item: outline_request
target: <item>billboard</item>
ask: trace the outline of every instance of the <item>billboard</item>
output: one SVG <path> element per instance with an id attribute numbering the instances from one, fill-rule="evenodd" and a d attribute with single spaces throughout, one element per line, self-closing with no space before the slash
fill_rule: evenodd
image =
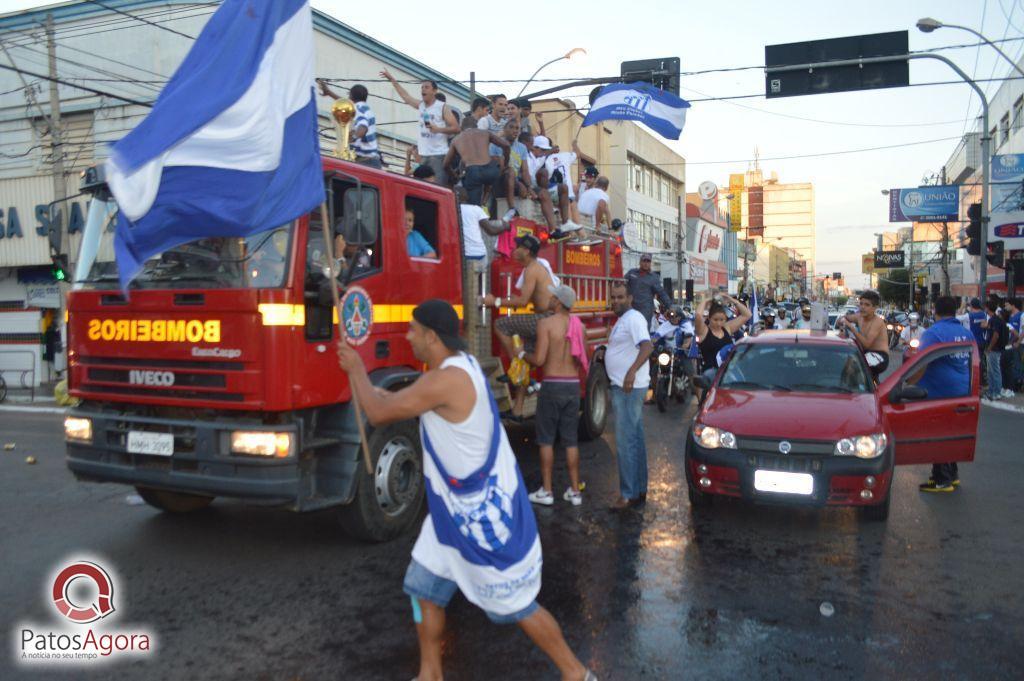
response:
<path id="1" fill-rule="evenodd" d="M 992 156 L 991 199 L 992 212 L 1013 211 L 1019 210 L 1024 202 L 1024 154 L 1005 154 Z"/>
<path id="2" fill-rule="evenodd" d="M 878 269 L 905 268 L 905 253 L 901 250 L 896 251 L 879 251 L 874 254 L 873 268 Z"/>
<path id="3" fill-rule="evenodd" d="M 959 187 L 955 185 L 944 185 L 902 189 L 891 189 L 889 194 L 890 204 L 890 222 L 938 222 L 959 220 Z"/>
<path id="4" fill-rule="evenodd" d="M 713 260 L 717 260 L 720 258 L 724 237 L 724 230 L 704 220 L 698 219 L 698 235 L 697 252 L 703 257 Z"/>
<path id="5" fill-rule="evenodd" d="M 1010 212 L 993 212 L 989 217 L 989 226 L 988 243 L 993 243 L 999 241 L 1005 242 L 1005 248 L 1009 250 L 1024 249 L 1024 211 L 1014 211 Z"/>
<path id="6" fill-rule="evenodd" d="M 872 253 L 862 254 L 862 273 L 870 275 L 874 273 L 874 258 Z"/>
<path id="7" fill-rule="evenodd" d="M 742 227 L 742 198 L 745 181 L 745 177 L 743 173 L 738 173 L 729 175 L 729 193 L 733 195 L 729 202 L 730 230 L 736 232 L 740 231 Z"/>
<path id="8" fill-rule="evenodd" d="M 763 192 L 763 187 L 759 186 L 753 186 L 747 189 L 748 203 L 748 236 L 764 236 Z"/>

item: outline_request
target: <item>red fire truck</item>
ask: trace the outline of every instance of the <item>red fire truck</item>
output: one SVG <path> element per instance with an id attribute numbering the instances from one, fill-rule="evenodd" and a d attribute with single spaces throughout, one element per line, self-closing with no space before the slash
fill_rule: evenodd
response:
<path id="1" fill-rule="evenodd" d="M 415 420 L 366 430 L 373 473 L 364 467 L 351 392 L 334 350 L 340 327 L 325 273 L 324 227 L 319 210 L 274 230 L 245 238 L 210 238 L 176 247 L 147 262 L 126 297 L 121 294 L 109 246 L 98 248 L 103 210 L 90 211 L 73 291 L 68 296 L 69 390 L 81 403 L 69 412 L 65 425 L 68 466 L 78 479 L 134 485 L 145 502 L 168 512 L 199 510 L 220 496 L 303 511 L 339 506 L 342 527 L 369 541 L 388 541 L 415 521 L 423 505 L 422 453 Z M 496 379 L 502 371 L 490 329 L 496 311 L 477 308 L 474 275 L 463 271 L 460 218 L 453 194 L 445 188 L 331 158 L 323 158 L 331 226 L 348 241 L 349 284 L 343 292 L 341 322 L 364 358 L 375 386 L 394 391 L 415 381 L 422 369 L 404 338 L 414 305 L 427 298 L 445 298 L 462 314 L 470 346 Z M 608 385 L 599 354 L 613 320 L 605 302 L 610 278 L 621 277 L 620 249 L 616 241 L 596 236 L 585 242 L 546 244 L 541 254 L 577 293 L 594 361 L 587 379 L 581 433 L 592 438 L 601 434 L 608 415 Z M 436 258 L 408 257 L 404 224 L 406 210 L 414 214 L 416 228 L 434 248 Z M 499 257 L 486 284 L 495 291 L 508 292 L 520 268 Z M 547 236 L 533 221 L 516 218 L 515 229 Z M 509 400 L 504 383 L 491 381 L 500 400 Z M 92 190 L 104 185 L 93 176 Z"/>

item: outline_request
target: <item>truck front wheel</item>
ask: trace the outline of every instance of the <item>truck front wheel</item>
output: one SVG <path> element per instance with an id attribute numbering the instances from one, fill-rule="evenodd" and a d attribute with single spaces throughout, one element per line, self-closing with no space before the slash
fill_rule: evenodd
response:
<path id="1" fill-rule="evenodd" d="M 188 513 L 205 508 L 211 504 L 214 498 L 209 496 L 195 495 L 137 486 L 136 490 L 140 497 L 149 505 L 169 513 Z"/>
<path id="2" fill-rule="evenodd" d="M 357 538 L 371 542 L 383 542 L 395 538 L 411 526 L 419 515 L 424 503 L 425 485 L 423 474 L 423 455 L 416 421 L 404 421 L 374 429 L 368 436 L 368 444 L 374 471 L 372 475 L 367 473 L 360 453 L 358 488 L 352 502 L 340 509 L 340 521 L 346 531 Z"/>

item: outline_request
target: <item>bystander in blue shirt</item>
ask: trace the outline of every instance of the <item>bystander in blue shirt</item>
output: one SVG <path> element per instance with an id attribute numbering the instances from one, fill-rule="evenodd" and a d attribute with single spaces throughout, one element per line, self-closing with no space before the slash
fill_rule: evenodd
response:
<path id="1" fill-rule="evenodd" d="M 941 357 L 931 362 L 917 385 L 927 390 L 929 399 L 961 397 L 970 394 L 970 372 L 971 350 L 965 350 Z M 956 318 L 946 318 L 940 320 L 924 331 L 920 341 L 920 350 L 936 344 L 977 340 L 974 335 L 965 330 Z"/>

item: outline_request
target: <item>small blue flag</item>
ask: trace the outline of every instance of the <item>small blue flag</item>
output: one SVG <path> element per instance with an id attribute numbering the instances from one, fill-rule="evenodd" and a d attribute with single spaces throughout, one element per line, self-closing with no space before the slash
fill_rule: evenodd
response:
<path id="1" fill-rule="evenodd" d="M 629 120 L 642 123 L 663 137 L 675 140 L 679 138 L 685 123 L 686 111 L 690 106 L 688 102 L 669 92 L 664 91 L 648 83 L 637 82 L 629 84 L 615 84 L 603 87 L 595 98 L 583 124 L 584 127 L 605 120 Z"/>

